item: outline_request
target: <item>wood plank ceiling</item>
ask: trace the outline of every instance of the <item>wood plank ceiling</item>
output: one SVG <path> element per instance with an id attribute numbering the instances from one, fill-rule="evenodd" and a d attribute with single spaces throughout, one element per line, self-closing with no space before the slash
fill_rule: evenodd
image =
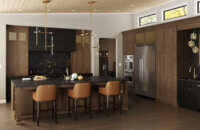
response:
<path id="1" fill-rule="evenodd" d="M 154 6 L 170 1 L 171 0 L 94 0 L 98 2 L 94 5 L 94 12 L 99 13 L 117 13 L 115 12 L 122 13 L 130 13 L 142 10 Z M 0 13 L 43 13 L 44 11 L 44 5 L 41 0 L 0 0 Z M 51 0 L 51 3 L 49 3 L 48 8 L 48 12 L 51 13 L 87 13 L 90 11 L 88 3 L 89 0 Z"/>

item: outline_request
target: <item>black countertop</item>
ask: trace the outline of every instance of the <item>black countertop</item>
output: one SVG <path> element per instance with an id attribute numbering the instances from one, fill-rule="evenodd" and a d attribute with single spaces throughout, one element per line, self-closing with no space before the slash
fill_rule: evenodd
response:
<path id="1" fill-rule="evenodd" d="M 195 79 L 191 78 L 178 78 L 178 80 L 187 81 L 200 82 L 200 79 L 199 78 Z"/>
<path id="2" fill-rule="evenodd" d="M 61 85 L 70 84 L 83 83 L 87 82 L 94 83 L 99 83 L 111 81 L 124 81 L 124 79 L 122 79 L 111 77 L 102 77 L 94 76 L 92 77 L 85 77 L 84 80 L 79 81 L 77 80 L 72 81 L 70 80 L 66 80 L 63 78 L 51 78 L 46 80 L 38 81 L 28 80 L 23 81 L 22 79 L 12 79 L 11 82 L 17 87 L 36 87 L 40 85 L 50 84 Z"/>

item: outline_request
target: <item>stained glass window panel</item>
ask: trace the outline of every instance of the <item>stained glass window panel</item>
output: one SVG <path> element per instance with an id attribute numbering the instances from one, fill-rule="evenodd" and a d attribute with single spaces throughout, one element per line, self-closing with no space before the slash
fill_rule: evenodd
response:
<path id="1" fill-rule="evenodd" d="M 164 11 L 164 20 L 174 19 L 175 18 L 182 17 L 187 15 L 187 6 L 185 5 L 180 7 L 179 7 Z"/>
<path id="2" fill-rule="evenodd" d="M 152 14 L 147 16 L 141 17 L 139 19 L 139 25 L 141 26 L 154 23 L 156 22 L 156 14 Z"/>

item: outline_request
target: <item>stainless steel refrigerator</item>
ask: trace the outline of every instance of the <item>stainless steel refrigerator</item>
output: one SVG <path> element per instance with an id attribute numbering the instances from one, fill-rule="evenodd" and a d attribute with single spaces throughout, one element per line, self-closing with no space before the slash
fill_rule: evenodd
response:
<path id="1" fill-rule="evenodd" d="M 145 97 L 154 98 L 154 100 L 156 96 L 156 92 L 155 75 L 155 44 L 138 44 L 137 46 L 136 44 L 135 55 L 135 93 L 138 95 L 147 96 Z"/>

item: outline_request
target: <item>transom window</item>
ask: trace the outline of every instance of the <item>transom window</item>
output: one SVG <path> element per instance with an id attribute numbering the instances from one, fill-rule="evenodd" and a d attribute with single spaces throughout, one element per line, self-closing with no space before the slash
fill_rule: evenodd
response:
<path id="1" fill-rule="evenodd" d="M 200 1 L 198 1 L 197 6 L 197 12 L 200 13 Z"/>
<path id="2" fill-rule="evenodd" d="M 179 6 L 181 7 L 174 8 L 167 10 L 164 11 L 164 20 L 174 19 L 175 18 L 182 17 L 187 15 L 187 5 L 183 5 L 185 6 Z"/>
<path id="3" fill-rule="evenodd" d="M 156 14 L 152 14 L 150 15 L 149 15 L 142 17 L 139 18 L 139 25 L 141 26 L 154 23 L 156 22 Z"/>

